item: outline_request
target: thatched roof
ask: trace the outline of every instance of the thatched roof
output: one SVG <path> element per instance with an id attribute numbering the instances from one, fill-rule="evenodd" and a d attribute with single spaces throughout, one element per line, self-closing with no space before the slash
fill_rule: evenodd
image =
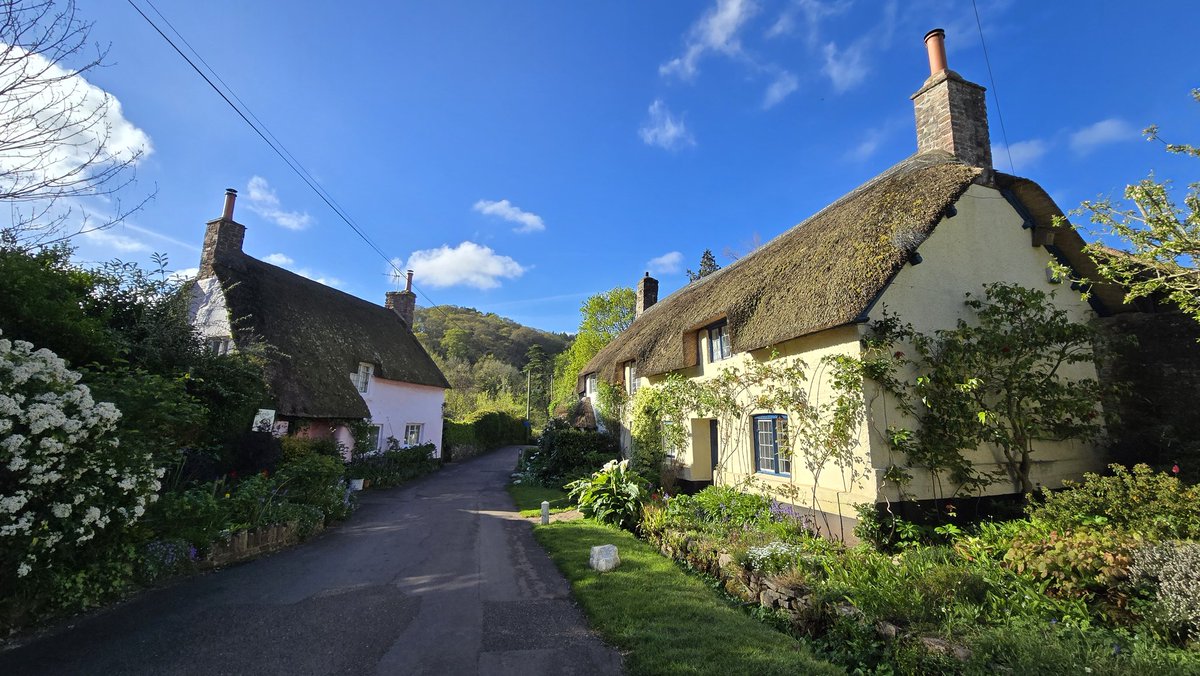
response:
<path id="1" fill-rule="evenodd" d="M 596 373 L 609 381 L 619 381 L 621 364 L 635 360 L 640 376 L 657 375 L 697 364 L 696 336 L 699 330 L 719 319 L 726 318 L 734 352 L 758 349 L 837 326 L 865 320 L 866 312 L 917 248 L 973 182 L 987 179 L 982 169 L 964 164 L 948 153 L 934 151 L 910 157 L 734 263 L 683 288 L 646 310 L 634 323 L 588 363 L 581 375 Z M 1028 180 L 996 174 L 998 188 L 1012 191 L 1028 208 L 1037 228 L 1050 229 L 1053 216 L 1062 214 L 1040 187 Z M 1071 230 L 1056 231 L 1064 258 L 1085 268 L 1081 238 Z"/>
<path id="2" fill-rule="evenodd" d="M 448 381 L 396 312 L 237 252 L 224 255 L 214 262 L 215 273 L 225 293 L 230 318 L 234 323 L 239 343 L 257 338 L 264 341 L 282 354 L 270 367 L 268 375 L 279 415 L 318 418 L 367 418 L 371 414 L 350 378 L 361 362 L 374 364 L 374 374 L 382 378 L 448 389 Z"/>

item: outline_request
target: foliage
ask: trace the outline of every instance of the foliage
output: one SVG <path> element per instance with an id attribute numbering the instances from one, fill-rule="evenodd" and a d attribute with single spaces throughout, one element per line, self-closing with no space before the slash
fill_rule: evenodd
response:
<path id="1" fill-rule="evenodd" d="M 1112 528 L 1141 534 L 1152 539 L 1200 539 L 1200 487 L 1188 485 L 1168 473 L 1156 472 L 1146 465 L 1135 465 L 1131 470 L 1115 464 L 1110 466 L 1111 476 L 1086 473 L 1083 482 L 1066 482 L 1067 489 L 1055 492 L 1043 491 L 1041 503 L 1029 506 L 1030 517 L 1060 530 L 1083 527 Z"/>
<path id="2" fill-rule="evenodd" d="M 282 458 L 284 462 L 292 462 L 309 455 L 322 455 L 340 459 L 344 457 L 343 449 L 337 440 L 330 437 L 306 437 L 292 434 L 279 438 L 282 451 Z"/>
<path id="3" fill-rule="evenodd" d="M 590 476 L 567 484 L 564 488 L 583 514 L 600 522 L 630 529 L 634 527 L 641 511 L 641 506 L 649 498 L 649 483 L 645 478 L 630 470 L 628 460 L 612 460 Z"/>
<path id="4" fill-rule="evenodd" d="M 348 476 L 370 480 L 372 487 L 385 487 L 398 485 L 436 470 L 439 464 L 437 459 L 432 456 L 437 449 L 432 442 L 404 448 L 395 438 L 389 438 L 387 450 L 373 454 L 360 456 L 347 463 L 346 470 Z"/>
<path id="5" fill-rule="evenodd" d="M 985 284 L 983 298 L 967 294 L 966 306 L 975 314 L 972 323 L 960 318 L 955 329 L 937 331 L 929 337 L 891 318 L 873 325 L 874 339 L 880 346 L 902 341 L 913 347 L 917 357 L 907 360 L 918 375 L 910 385 L 911 396 L 918 401 L 919 428 L 914 435 L 892 431 L 893 446 L 907 455 L 911 464 L 937 471 L 950 471 L 953 482 L 972 487 L 989 483 L 993 479 L 975 474 L 962 454 L 988 443 L 1002 450 L 1005 468 L 1016 490 L 1029 495 L 1036 489 L 1030 474 L 1038 442 L 1072 439 L 1091 440 L 1102 431 L 1098 413 L 1103 388 L 1094 378 L 1069 376 L 1072 365 L 1094 363 L 1092 326 L 1072 320 L 1068 313 L 1053 304 L 1053 294 L 1008 283 Z"/>
<path id="6" fill-rule="evenodd" d="M 525 443 L 528 439 L 528 431 L 523 420 L 519 417 L 503 411 L 479 411 L 464 421 L 445 420 L 443 424 L 443 442 L 442 447 L 445 457 L 449 458 L 458 453 L 469 455 L 508 445 Z"/>
<path id="7" fill-rule="evenodd" d="M 1180 206 L 1173 198 L 1169 182 L 1158 180 L 1152 175 L 1138 183 L 1128 185 L 1124 192 L 1125 204 L 1116 204 L 1110 199 L 1083 202 L 1078 212 L 1086 214 L 1098 229 L 1094 234 L 1118 239 L 1123 250 L 1111 249 L 1098 237 L 1084 249 L 1096 263 L 1099 278 L 1121 285 L 1126 293 L 1126 303 L 1141 298 L 1163 298 L 1200 322 L 1200 272 L 1196 267 L 1200 257 L 1200 183 L 1190 184 Z M 1200 158 L 1200 148 L 1189 144 L 1164 143 L 1167 153 Z M 1150 126 L 1144 132 L 1148 140 L 1160 140 L 1157 126 Z M 1193 99 L 1200 103 L 1200 88 L 1190 92 Z"/>
<path id="8" fill-rule="evenodd" d="M 150 198 L 122 207 L 120 195 L 134 180 L 134 168 L 148 148 L 149 141 L 132 128 L 113 128 L 110 114 L 119 104 L 87 83 L 84 78 L 104 65 L 108 50 L 90 41 L 91 24 L 78 16 L 73 0 L 10 0 L 0 5 L 0 73 L 4 74 L 0 102 L 5 114 L 0 124 L 0 156 L 5 158 L 0 174 L 0 200 L 10 205 L 11 223 L 0 229 L 0 243 L 25 249 L 62 241 L 83 232 L 107 228 L 140 208 Z M 99 210 L 86 204 L 95 198 L 103 205 Z M 83 218 L 72 212 L 82 208 Z"/>
<path id="9" fill-rule="evenodd" d="M 35 350 L 28 342 L 0 339 L 0 463 L 0 589 L 39 584 L 47 570 L 80 557 L 103 556 L 104 546 L 143 515 L 147 504 L 156 499 L 163 470 L 154 465 L 152 456 L 120 444 L 113 433 L 121 413 L 110 403 L 96 403 L 88 387 L 79 383 L 81 377 L 48 349 Z"/>
<path id="10" fill-rule="evenodd" d="M 1080 598 L 1092 605 L 1103 605 L 1102 612 L 1110 612 L 1124 608 L 1127 600 L 1118 588 L 1119 584 L 1128 578 L 1133 551 L 1144 541 L 1140 536 L 1107 531 L 1082 530 L 1062 532 L 1052 532 L 1045 536 L 1039 533 L 1024 533 L 1016 537 L 1004 559 L 1007 565 L 1039 582 L 1046 582 L 1046 593 L 1059 596 Z"/>
<path id="11" fill-rule="evenodd" d="M 698 270 L 694 273 L 690 268 L 686 272 L 690 282 L 694 282 L 719 270 L 722 267 L 716 263 L 715 257 L 710 249 L 705 249 L 701 256 Z"/>
<path id="12" fill-rule="evenodd" d="M 609 461 L 620 458 L 620 450 L 616 439 L 609 434 L 586 430 L 576 430 L 560 420 L 551 420 L 540 436 L 537 449 L 523 455 L 520 470 L 531 481 L 547 487 L 560 487 L 567 481 L 589 475 Z"/>
<path id="13" fill-rule="evenodd" d="M 554 359 L 553 388 L 551 407 L 569 406 L 576 401 L 578 380 L 588 362 L 615 337 L 632 323 L 635 313 L 636 295 L 632 288 L 618 287 L 609 291 L 594 295 L 585 300 L 581 307 L 581 319 L 578 332 L 570 346 Z"/>
<path id="14" fill-rule="evenodd" d="M 1168 541 L 1139 548 L 1134 551 L 1132 564 L 1130 568 L 1130 579 L 1136 585 L 1149 591 L 1153 603 L 1145 614 L 1160 628 L 1160 633 L 1171 639 L 1180 639 L 1184 642 L 1194 642 L 1200 639 L 1200 543 Z"/>
<path id="15" fill-rule="evenodd" d="M 353 507 L 346 498 L 346 483 L 343 478 L 344 466 L 339 459 L 321 455 L 309 455 L 281 466 L 273 478 L 281 496 L 286 498 L 289 502 L 310 505 L 319 509 L 326 519 L 337 520 L 346 518 L 352 512 Z"/>
<path id="16" fill-rule="evenodd" d="M 630 674 L 773 674 L 834 674 L 840 671 L 816 659 L 802 643 L 759 622 L 730 605 L 700 579 L 685 572 L 658 553 L 657 549 L 624 532 L 583 519 L 537 527 L 533 533 L 571 583 L 576 597 L 594 628 L 611 644 L 624 652 L 624 665 Z M 587 555 L 592 545 L 617 544 L 622 561 L 621 567 L 601 575 L 587 567 Z"/>

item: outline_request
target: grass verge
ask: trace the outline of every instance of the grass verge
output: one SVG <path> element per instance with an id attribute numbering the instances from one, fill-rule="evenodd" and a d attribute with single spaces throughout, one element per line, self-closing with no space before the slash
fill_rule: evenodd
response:
<path id="1" fill-rule="evenodd" d="M 838 674 L 844 671 L 815 657 L 798 641 L 763 624 L 731 606 L 699 580 L 631 534 L 586 519 L 535 527 L 535 536 L 572 584 L 575 596 L 595 629 L 611 644 L 627 652 L 625 660 L 629 674 L 699 675 L 704 674 Z M 601 575 L 588 567 L 590 546 L 615 543 L 619 550 L 622 563 L 618 569 Z"/>
<path id="2" fill-rule="evenodd" d="M 575 509 L 564 490 L 533 485 L 517 484 L 509 484 L 507 488 L 522 516 L 529 517 L 540 515 L 540 506 L 542 501 L 549 501 L 551 513 L 558 513 Z"/>

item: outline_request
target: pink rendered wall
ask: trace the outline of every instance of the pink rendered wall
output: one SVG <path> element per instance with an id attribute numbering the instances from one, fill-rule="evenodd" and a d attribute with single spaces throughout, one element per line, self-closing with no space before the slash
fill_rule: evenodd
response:
<path id="1" fill-rule="evenodd" d="M 441 457 L 442 411 L 444 400 L 444 389 L 440 388 L 372 377 L 367 392 L 361 395 L 370 410 L 373 424 L 381 426 L 381 443 L 391 436 L 403 441 L 405 426 L 410 423 L 424 424 L 421 443 L 433 443 L 436 448 L 435 457 Z"/>

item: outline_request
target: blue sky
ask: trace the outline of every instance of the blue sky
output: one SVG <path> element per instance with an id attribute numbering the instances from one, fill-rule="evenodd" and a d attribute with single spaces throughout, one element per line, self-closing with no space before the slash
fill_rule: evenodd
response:
<path id="1" fill-rule="evenodd" d="M 1200 108 L 1187 93 L 1200 85 L 1199 4 L 1106 2 L 1081 3 L 978 0 L 995 83 L 990 80 L 970 2 L 912 1 L 530 2 L 342 3 L 157 0 L 158 9 L 399 267 L 415 267 L 420 301 L 474 306 L 547 330 L 574 331 L 580 302 L 591 293 L 635 282 L 648 269 L 661 280 L 664 295 L 680 287 L 706 247 L 722 262 L 778 234 L 916 150 L 911 96 L 929 73 L 921 37 L 932 27 L 946 28 L 949 67 L 986 87 L 997 168 L 1034 178 L 1066 209 L 1154 172 L 1183 184 L 1200 179 L 1200 163 L 1166 155 L 1139 132 L 1153 122 L 1172 140 L 1200 142 Z M 95 24 L 92 38 L 111 45 L 110 66 L 92 73 L 88 80 L 117 98 L 123 119 L 150 140 L 130 197 L 157 188 L 156 200 L 122 226 L 76 241 L 81 260 L 148 260 L 152 252 L 166 253 L 177 270 L 196 267 L 204 222 L 219 215 L 224 187 L 240 189 L 236 219 L 247 225 L 246 251 L 374 301 L 392 288 L 387 267 L 219 98 L 126 2 L 104 2 L 80 8 Z M 1011 170 L 996 109 L 997 93 L 1011 150 Z"/>

